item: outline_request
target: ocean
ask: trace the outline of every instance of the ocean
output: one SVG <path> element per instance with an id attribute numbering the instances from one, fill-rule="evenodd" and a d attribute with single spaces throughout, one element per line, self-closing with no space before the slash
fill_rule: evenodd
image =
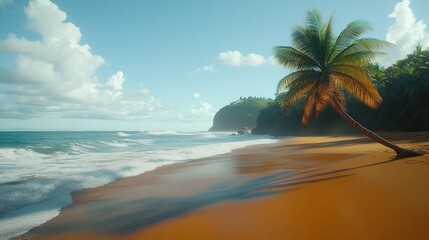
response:
<path id="1" fill-rule="evenodd" d="M 227 153 L 234 149 L 240 148 L 250 145 L 273 143 L 278 140 L 265 136 L 243 135 L 233 136 L 228 133 L 159 131 L 161 132 L 0 132 L 0 239 L 7 239 L 24 233 L 58 215 L 61 208 L 72 203 L 71 192 L 87 188 L 91 188 L 107 184 L 119 178 L 136 175 L 153 170 L 160 166 Z"/>

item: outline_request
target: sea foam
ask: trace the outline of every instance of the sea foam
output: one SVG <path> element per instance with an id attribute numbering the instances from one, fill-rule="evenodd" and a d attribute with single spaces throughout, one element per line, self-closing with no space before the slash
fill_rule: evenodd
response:
<path id="1" fill-rule="evenodd" d="M 45 157 L 45 155 L 34 151 L 32 149 L 22 148 L 0 148 L 0 162 L 7 161 L 14 161 L 29 160 L 37 158 L 41 158 Z"/>
<path id="2" fill-rule="evenodd" d="M 17 148 L 0 148 L 0 239 L 7 239 L 22 234 L 59 214 L 59 209 L 72 203 L 70 192 L 104 185 L 119 178 L 137 175 L 165 165 L 227 153 L 235 149 L 251 145 L 277 142 L 277 140 L 264 137 L 242 136 L 231 136 L 227 134 L 205 133 L 206 132 L 194 133 L 161 132 L 151 133 L 128 132 L 123 134 L 109 133 L 77 134 L 63 133 L 63 135 L 68 134 L 66 138 L 59 133 L 57 141 L 34 141 L 40 142 L 40 146 L 25 145 Z M 40 153 L 47 148 L 52 149 L 50 154 Z"/>

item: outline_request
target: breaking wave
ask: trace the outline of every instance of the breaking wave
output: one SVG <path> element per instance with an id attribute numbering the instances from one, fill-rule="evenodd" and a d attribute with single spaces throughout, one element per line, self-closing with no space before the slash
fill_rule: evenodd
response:
<path id="1" fill-rule="evenodd" d="M 7 239 L 22 234 L 56 216 L 61 208 L 72 203 L 70 192 L 104 185 L 119 178 L 136 175 L 149 171 L 165 165 L 227 153 L 235 149 L 250 145 L 272 143 L 278 141 L 268 138 L 249 136 L 232 136 L 222 133 L 182 133 L 167 131 L 163 132 L 126 133 L 122 132 L 111 133 L 107 132 L 93 133 L 60 133 L 47 136 L 34 135 L 31 143 L 23 142 L 17 147 L 0 147 L 0 239 Z"/>

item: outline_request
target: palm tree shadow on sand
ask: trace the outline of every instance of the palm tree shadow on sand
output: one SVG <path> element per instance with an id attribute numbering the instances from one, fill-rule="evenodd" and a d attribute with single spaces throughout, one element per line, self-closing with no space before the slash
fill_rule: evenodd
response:
<path id="1" fill-rule="evenodd" d="M 159 197 L 153 197 L 127 203 L 120 206 L 116 203 L 107 204 L 95 202 L 84 203 L 98 205 L 89 214 L 93 216 L 97 216 L 97 220 L 88 222 L 80 220 L 73 221 L 69 221 L 63 225 L 57 224 L 53 226 L 47 225 L 33 229 L 30 233 L 57 234 L 80 231 L 96 231 L 101 234 L 114 235 L 130 234 L 137 231 L 171 218 L 187 214 L 205 207 L 211 205 L 226 201 L 236 201 L 263 197 L 282 192 L 292 191 L 298 189 L 304 185 L 310 183 L 325 181 L 347 177 L 353 174 L 348 171 L 389 163 L 397 159 L 393 158 L 386 161 L 360 166 L 326 171 L 322 168 L 298 172 L 289 170 L 283 171 L 260 177 L 240 185 L 231 187 L 232 181 L 225 181 L 212 185 L 204 191 L 190 196 L 177 198 Z"/>

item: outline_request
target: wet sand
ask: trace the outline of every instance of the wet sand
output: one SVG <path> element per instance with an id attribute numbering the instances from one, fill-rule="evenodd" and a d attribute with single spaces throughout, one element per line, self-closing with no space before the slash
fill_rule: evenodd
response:
<path id="1" fill-rule="evenodd" d="M 167 166 L 135 177 L 125 178 L 102 187 L 81 191 L 74 194 L 74 204 L 61 210 L 61 214 L 47 223 L 32 230 L 19 238 L 42 239 L 429 239 L 429 155 L 405 159 L 396 160 L 394 152 L 364 137 L 352 136 L 348 137 L 305 137 L 282 140 L 277 144 L 263 145 L 245 148 L 226 155 Z M 402 146 L 429 150 L 429 132 L 415 133 L 387 133 L 382 135 Z"/>

